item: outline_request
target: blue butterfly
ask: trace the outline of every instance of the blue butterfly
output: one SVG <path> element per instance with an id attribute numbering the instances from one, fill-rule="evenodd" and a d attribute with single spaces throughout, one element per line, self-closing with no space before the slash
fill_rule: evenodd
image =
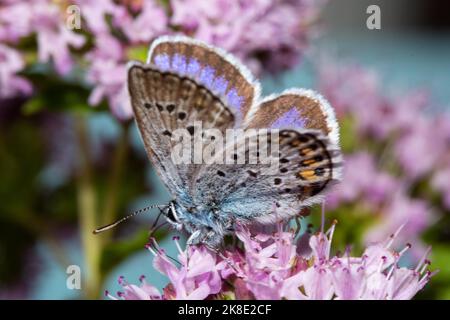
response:
<path id="1" fill-rule="evenodd" d="M 184 230 L 189 233 L 188 244 L 202 244 L 215 249 L 222 243 L 224 236 L 233 232 L 238 224 L 272 224 L 278 220 L 296 216 L 305 207 L 320 202 L 326 189 L 341 176 L 341 157 L 338 128 L 333 109 L 321 96 L 311 90 L 291 89 L 279 94 L 260 98 L 260 85 L 247 68 L 231 55 L 221 50 L 190 38 L 177 36 L 164 36 L 155 40 L 150 47 L 147 63 L 131 62 L 128 73 L 128 85 L 135 118 L 147 153 L 152 164 L 174 199 L 162 210 L 168 222 L 179 230 Z M 242 133 L 215 150 L 214 159 L 227 161 L 195 162 L 192 154 L 187 157 L 189 163 L 179 163 L 173 158 L 174 151 L 179 142 L 177 135 L 180 131 L 187 132 L 190 147 L 196 139 L 203 143 L 201 151 L 216 144 L 220 140 L 205 132 L 212 129 L 216 133 L 225 135 L 226 130 L 235 130 Z M 267 156 L 273 160 L 277 160 L 277 167 L 269 173 L 269 166 L 260 163 L 250 163 L 248 159 L 253 147 L 261 145 L 262 139 L 275 147 L 275 137 L 278 151 Z"/>

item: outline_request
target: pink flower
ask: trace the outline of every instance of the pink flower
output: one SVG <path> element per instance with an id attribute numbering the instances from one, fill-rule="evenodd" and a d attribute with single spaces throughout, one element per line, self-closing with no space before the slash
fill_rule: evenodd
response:
<path id="1" fill-rule="evenodd" d="M 95 86 L 89 97 L 89 104 L 94 106 L 99 104 L 104 98 L 108 99 L 109 105 L 111 110 L 116 117 L 122 120 L 126 120 L 132 117 L 133 114 L 126 84 L 126 64 L 120 61 L 124 60 L 124 48 L 118 40 L 108 34 L 105 34 L 96 38 L 96 47 L 87 58 L 91 61 L 91 65 L 87 75 L 89 81 Z"/>
<path id="2" fill-rule="evenodd" d="M 429 102 L 427 92 L 423 90 L 414 90 L 399 97 L 391 98 L 383 94 L 380 77 L 372 70 L 365 69 L 357 65 L 347 65 L 334 61 L 325 61 L 318 63 L 319 81 L 319 88 L 341 116 L 348 115 L 354 118 L 356 128 L 359 132 L 376 140 L 387 139 L 392 133 L 401 133 L 415 128 L 418 122 L 424 117 L 423 110 Z"/>
<path id="3" fill-rule="evenodd" d="M 88 99 L 89 105 L 98 105 L 105 96 L 108 100 L 111 111 L 118 119 L 126 120 L 132 117 L 133 114 L 129 100 L 128 92 L 125 84 L 126 72 L 126 65 L 117 62 L 113 60 L 105 60 L 97 59 L 92 65 L 88 76 L 90 80 L 97 84 Z"/>
<path id="4" fill-rule="evenodd" d="M 446 208 L 450 209 L 450 167 L 445 168 L 447 169 L 437 171 L 434 175 L 431 182 L 434 189 L 442 193 L 442 199 L 444 204 Z"/>
<path id="5" fill-rule="evenodd" d="M 366 69 L 356 65 L 347 65 L 323 59 L 325 60 L 319 62 L 318 67 L 318 85 L 320 92 L 322 92 L 334 107 L 339 115 L 356 112 L 357 109 L 363 109 L 370 115 L 372 110 L 377 109 L 383 104 L 383 100 L 379 93 L 380 89 L 378 76 L 374 71 Z"/>
<path id="6" fill-rule="evenodd" d="M 395 252 L 390 248 L 396 235 L 388 240 L 383 244 L 379 243 L 369 246 L 361 257 L 351 257 L 348 252 L 345 257 L 331 257 L 329 251 L 335 226 L 334 225 L 324 234 L 320 233 L 311 237 L 310 244 L 314 254 L 311 259 L 313 263 L 311 267 L 286 280 L 282 293 L 282 297 L 290 299 L 324 299 L 359 300 L 368 299 L 372 300 L 411 299 L 429 280 L 433 274 L 425 270 L 429 263 L 425 258 L 428 252 L 414 270 L 399 267 L 397 263 L 403 254 L 409 249 L 409 245 L 399 252 Z"/>
<path id="7" fill-rule="evenodd" d="M 8 41 L 16 42 L 21 38 L 29 35 L 34 32 L 36 33 L 38 48 L 38 60 L 41 62 L 53 62 L 58 73 L 65 75 L 71 70 L 73 63 L 69 47 L 79 48 L 84 44 L 85 40 L 83 36 L 75 33 L 66 27 L 64 21 L 64 14 L 56 3 L 48 0 L 35 0 L 37 1 L 16 2 L 12 3 L 8 6 L 0 7 L 0 24 L 4 33 L 0 31 L 0 39 Z"/>
<path id="8" fill-rule="evenodd" d="M 76 0 L 72 2 L 80 8 L 82 19 L 82 30 L 88 33 L 87 37 L 94 40 L 94 48 L 90 48 L 90 41 L 85 49 L 90 51 L 77 52 L 81 67 L 86 66 L 87 79 L 93 87 L 88 103 L 95 106 L 106 98 L 114 115 L 121 120 L 127 120 L 133 117 L 126 86 L 126 63 L 130 58 L 126 53 L 134 52 L 135 46 L 148 45 L 156 37 L 162 34 L 180 33 L 189 35 L 222 47 L 231 51 L 257 72 L 265 71 L 274 72 L 290 67 L 297 62 L 310 38 L 313 23 L 324 1 L 297 0 L 293 1 L 254 0 L 239 2 L 216 0 L 203 2 L 195 1 L 172 1 L 168 4 L 157 1 L 118 2 L 111 0 L 88 1 L 84 0 Z M 37 44 L 37 56 L 39 62 L 52 62 L 60 75 L 65 75 L 71 71 L 74 65 L 72 49 L 79 49 L 85 45 L 85 35 L 67 29 L 65 7 L 52 0 L 14 1 L 10 0 L 0 5 L 0 40 L 12 46 L 17 44 L 25 37 L 35 37 Z"/>
<path id="9" fill-rule="evenodd" d="M 315 19 L 318 12 L 323 5 L 323 1 L 315 2 L 301 0 L 289 1 L 253 0 L 241 2 L 235 1 L 214 0 L 202 2 L 189 0 L 188 1 L 174 0 L 170 2 L 173 10 L 171 24 L 181 27 L 181 32 L 221 47 L 234 53 L 248 64 L 254 72 L 259 73 L 264 69 L 270 72 L 274 72 L 286 69 L 296 63 L 310 37 L 309 29 L 311 21 Z"/>
<path id="10" fill-rule="evenodd" d="M 401 190 L 392 195 L 392 199 L 382 208 L 381 213 L 383 217 L 369 229 L 365 235 L 366 243 L 377 242 L 389 236 L 390 232 L 398 228 L 403 225 L 403 229 L 401 234 L 398 238 L 402 241 L 407 241 L 413 244 L 413 249 L 411 253 L 416 259 L 422 255 L 425 250 L 425 247 L 420 239 L 420 235 L 436 221 L 435 215 L 426 201 L 421 199 L 411 199 Z"/>
<path id="11" fill-rule="evenodd" d="M 270 236 L 265 234 L 259 234 L 253 237 L 248 229 L 242 228 L 236 235 L 243 243 L 245 252 L 244 256 L 240 251 L 228 252 L 231 263 L 232 270 L 229 270 L 244 281 L 248 289 L 256 299 L 277 299 L 280 295 L 284 279 L 291 275 L 293 268 L 297 265 L 296 254 L 296 249 L 293 232 L 284 232 L 281 224 L 279 224 L 277 232 Z M 229 264 L 224 268 L 230 268 Z"/>
<path id="12" fill-rule="evenodd" d="M 64 75 L 71 71 L 73 66 L 73 61 L 69 49 L 69 45 L 75 48 L 79 48 L 84 44 L 84 40 L 83 36 L 77 34 L 63 27 L 60 27 L 55 30 L 49 29 L 44 29 L 39 32 L 37 36 L 38 44 L 38 59 L 43 62 L 48 62 L 52 60 L 58 73 Z"/>
<path id="13" fill-rule="evenodd" d="M 146 283 L 145 276 L 142 275 L 139 280 L 141 284 L 139 286 L 128 283 L 123 276 L 119 277 L 118 282 L 123 287 L 123 291 L 120 291 L 117 293 L 118 297 L 128 300 L 161 300 L 162 296 L 159 292 L 155 287 Z M 105 295 L 111 299 L 116 300 L 117 298 L 113 296 L 107 291 L 105 291 Z"/>
<path id="14" fill-rule="evenodd" d="M 379 208 L 378 206 L 389 200 L 392 194 L 401 187 L 396 177 L 377 169 L 374 156 L 366 152 L 359 152 L 345 157 L 346 162 L 344 172 L 343 183 L 339 184 L 327 197 L 327 208 L 334 208 L 343 203 L 347 203 L 360 200 L 369 205 L 371 209 Z"/>
<path id="15" fill-rule="evenodd" d="M 148 245 L 148 249 L 155 255 L 154 264 L 155 269 L 168 277 L 173 287 L 173 297 L 165 297 L 176 299 L 190 299 L 195 300 L 204 299 L 210 295 L 218 293 L 220 291 L 222 284 L 219 272 L 219 266 L 216 260 L 216 255 L 203 246 L 191 247 L 186 251 L 182 251 L 178 243 L 178 238 L 173 238 L 176 242 L 179 252 L 178 258 L 181 264 L 181 268 L 177 268 L 165 253 L 155 244 L 154 248 Z"/>
<path id="16" fill-rule="evenodd" d="M 121 43 L 116 37 L 112 36 L 106 21 L 106 14 L 112 15 L 116 27 L 121 28 L 131 42 L 143 42 L 148 43 L 166 29 L 167 19 L 165 13 L 161 7 L 152 2 L 144 2 L 137 17 L 132 17 L 124 6 L 119 6 L 110 1 L 106 0 L 93 4 L 80 0 L 79 2 L 83 11 L 90 11 L 86 17 L 90 29 L 96 34 L 95 47 L 87 56 L 91 64 L 88 70 L 87 79 L 95 86 L 89 97 L 89 104 L 94 106 L 99 104 L 105 97 L 108 101 L 109 106 L 113 114 L 120 120 L 129 120 L 133 115 L 126 83 L 127 69 L 126 64 L 127 58 L 125 52 L 127 44 Z"/>
<path id="17" fill-rule="evenodd" d="M 248 228 L 240 227 L 236 234 L 244 247 L 232 247 L 219 254 L 211 251 L 202 246 L 194 246 L 182 251 L 176 238 L 175 240 L 179 251 L 178 260 L 181 267 L 177 267 L 155 242 L 147 248 L 155 255 L 154 267 L 169 278 L 170 282 L 162 295 L 153 287 L 142 281 L 140 286 L 130 285 L 120 277 L 119 281 L 123 286 L 125 291 L 118 293 L 118 297 L 125 299 L 205 299 L 226 297 L 231 298 L 260 299 L 311 299 L 316 300 L 343 299 L 411 299 L 423 288 L 433 275 L 427 268 L 430 263 L 426 258 L 430 250 L 427 250 L 415 270 L 399 266 L 398 261 L 411 246 L 407 245 L 401 252 L 391 249 L 402 227 L 385 241 L 373 244 L 367 247 L 362 256 L 351 256 L 349 250 L 342 256 L 331 256 L 332 239 L 335 229 L 335 222 L 329 230 L 310 236 L 308 232 L 297 238 L 294 230 L 286 231 L 284 226 L 280 223 L 272 234 L 266 233 L 252 233 Z M 297 248 L 305 245 L 309 248 Z"/>
<path id="18" fill-rule="evenodd" d="M 32 90 L 31 84 L 24 78 L 16 74 L 24 68 L 24 62 L 19 52 L 7 46 L 0 43 L 0 98 L 6 98 L 11 97 L 18 94 L 30 94 Z"/>
<path id="19" fill-rule="evenodd" d="M 410 130 L 395 141 L 395 145 L 394 152 L 398 162 L 400 163 L 406 175 L 406 177 L 412 180 L 420 178 L 429 173 L 433 170 L 443 157 L 446 152 L 447 142 L 438 135 L 435 132 L 433 123 L 424 117 L 416 119 L 414 126 L 410 128 Z"/>
<path id="20" fill-rule="evenodd" d="M 106 16 L 110 14 L 113 18 L 114 22 L 117 22 L 118 18 L 122 16 L 126 12 L 126 8 L 116 4 L 111 0 L 98 0 L 94 1 L 88 0 L 75 0 L 74 2 L 78 5 L 81 11 L 83 18 L 86 23 L 88 28 L 93 34 L 98 35 L 102 35 L 106 34 L 110 32 L 110 28 L 107 21 Z"/>
<path id="21" fill-rule="evenodd" d="M 148 44 L 157 36 L 167 31 L 167 26 L 168 18 L 163 8 L 159 5 L 152 1 L 145 1 L 142 6 L 139 14 L 134 18 L 129 15 L 124 15 L 120 21 L 121 27 L 131 43 L 143 43 Z"/>
<path id="22" fill-rule="evenodd" d="M 32 18 L 33 12 L 30 8 L 30 3 L 26 1 L 12 1 L 5 4 L 0 5 L 0 41 L 11 42 L 15 43 L 19 41 L 19 39 L 30 34 L 32 31 L 32 26 L 30 22 Z"/>

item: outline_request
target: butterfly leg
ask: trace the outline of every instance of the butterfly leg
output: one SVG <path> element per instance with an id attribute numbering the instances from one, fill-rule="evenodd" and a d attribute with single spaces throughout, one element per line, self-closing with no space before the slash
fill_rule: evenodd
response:
<path id="1" fill-rule="evenodd" d="M 239 271 L 236 267 L 230 260 L 230 259 L 221 252 L 218 248 L 209 246 L 208 244 L 204 244 L 207 249 L 213 252 L 224 261 L 225 261 L 230 268 L 234 270 L 236 275 L 239 275 Z"/>
<path id="2" fill-rule="evenodd" d="M 187 240 L 186 245 L 186 265 L 188 270 L 189 268 L 189 262 L 190 246 L 199 244 L 198 238 L 199 238 L 201 234 L 201 230 L 197 230 L 191 234 Z"/>

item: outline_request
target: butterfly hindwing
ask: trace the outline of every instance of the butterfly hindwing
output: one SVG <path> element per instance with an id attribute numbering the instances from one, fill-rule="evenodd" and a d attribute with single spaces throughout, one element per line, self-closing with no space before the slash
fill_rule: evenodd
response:
<path id="1" fill-rule="evenodd" d="M 238 153 L 237 157 L 245 157 L 255 149 L 248 140 L 260 141 L 264 139 L 277 139 L 279 146 L 276 153 L 266 159 L 266 163 L 278 164 L 271 168 L 269 164 L 233 164 L 205 166 L 199 173 L 195 187 L 194 202 L 209 202 L 216 203 L 220 208 L 222 214 L 234 216 L 238 220 L 248 222 L 256 221 L 264 223 L 270 223 L 276 220 L 275 211 L 279 219 L 293 216 L 299 213 L 302 208 L 320 201 L 322 192 L 337 179 L 337 173 L 340 169 L 340 160 L 339 151 L 333 148 L 327 136 L 316 130 L 309 130 L 301 129 L 300 131 L 290 130 L 280 130 L 275 136 L 265 132 L 254 133 L 258 136 L 256 140 L 250 136 L 242 137 L 234 144 L 226 147 Z M 234 154 L 228 150 L 224 150 L 224 154 Z M 268 144 L 270 149 L 275 140 Z"/>
<path id="2" fill-rule="evenodd" d="M 257 105 L 252 107 L 245 121 L 246 132 L 257 129 L 266 129 L 255 133 L 259 136 L 266 133 L 269 138 L 275 130 L 278 135 L 278 151 L 269 155 L 273 158 L 266 159 L 266 163 L 274 163 L 278 160 L 278 171 L 269 170 L 267 165 L 255 164 L 238 164 L 207 167 L 200 172 L 197 178 L 200 183 L 196 187 L 197 195 L 194 199 L 207 199 L 212 197 L 214 202 L 220 203 L 222 212 L 244 219 L 268 223 L 275 221 L 274 211 L 280 218 L 292 216 L 299 213 L 301 208 L 321 201 L 321 195 L 325 189 L 340 179 L 342 162 L 338 141 L 338 130 L 334 113 L 326 101 L 319 95 L 310 90 L 290 89 L 280 95 L 270 96 Z M 248 137 L 227 146 L 226 149 L 241 150 L 237 157 L 245 157 L 253 148 Z M 231 153 L 224 149 L 225 156 Z"/>
<path id="3" fill-rule="evenodd" d="M 339 129 L 333 109 L 329 104 L 322 96 L 311 90 L 301 89 L 289 89 L 278 95 L 272 95 L 265 98 L 259 103 L 252 107 L 245 120 L 245 128 L 267 128 L 290 129 L 298 130 L 303 128 L 319 130 L 329 137 L 330 141 L 336 145 L 339 145 Z"/>

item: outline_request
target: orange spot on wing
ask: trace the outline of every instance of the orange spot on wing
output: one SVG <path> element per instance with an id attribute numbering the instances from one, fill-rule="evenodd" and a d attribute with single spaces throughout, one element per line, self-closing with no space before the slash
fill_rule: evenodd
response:
<path id="1" fill-rule="evenodd" d="M 315 177 L 315 173 L 314 170 L 306 170 L 304 171 L 300 171 L 299 174 L 302 179 L 307 180 L 311 180 Z"/>

